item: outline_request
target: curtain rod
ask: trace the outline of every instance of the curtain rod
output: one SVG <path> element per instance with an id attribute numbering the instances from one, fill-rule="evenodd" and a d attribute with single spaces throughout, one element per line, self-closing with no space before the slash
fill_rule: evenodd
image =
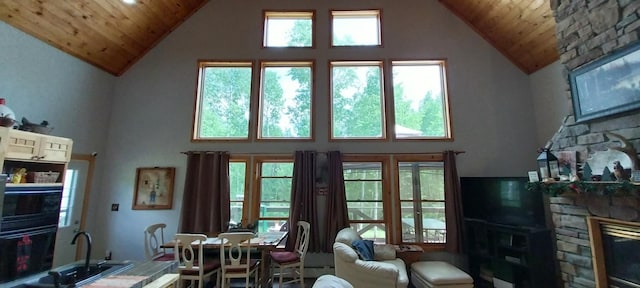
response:
<path id="1" fill-rule="evenodd" d="M 194 152 L 202 152 L 209 153 L 224 152 L 230 152 L 228 151 L 183 151 L 179 153 L 182 154 L 186 154 L 184 155 Z"/>
<path id="2" fill-rule="evenodd" d="M 362 153 L 365 154 L 372 154 L 385 155 L 392 154 L 396 155 L 401 154 L 437 154 L 441 152 L 416 152 L 414 153 L 402 152 L 400 153 Z M 237 153 L 237 155 L 273 155 L 271 154 L 281 155 L 288 154 L 286 153 L 256 153 L 252 154 L 246 153 Z M 207 153 L 224 152 L 230 152 L 228 151 L 184 151 L 179 153 L 184 154 L 188 154 L 192 152 L 203 152 Z M 453 151 L 456 155 L 466 153 L 466 151 L 462 150 L 455 150 Z M 354 154 L 352 153 L 343 153 L 346 154 Z M 324 152 L 320 151 L 320 153 L 326 153 Z"/>

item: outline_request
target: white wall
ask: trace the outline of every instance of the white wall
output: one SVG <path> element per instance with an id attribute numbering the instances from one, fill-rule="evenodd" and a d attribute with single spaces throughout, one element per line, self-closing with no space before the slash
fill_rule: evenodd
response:
<path id="1" fill-rule="evenodd" d="M 93 199 L 99 198 L 95 194 L 105 193 L 100 184 L 101 161 L 105 151 L 112 97 L 115 83 L 115 77 L 20 31 L 0 21 L 0 73 L 0 97 L 7 98 L 7 104 L 15 113 L 19 121 L 23 116 L 32 122 L 40 123 L 44 119 L 54 128 L 50 134 L 73 139 L 73 152 L 83 154 L 98 152 L 97 165 L 93 188 Z M 98 226 L 92 225 L 94 219 L 93 208 L 90 208 L 87 230 L 91 232 Z M 97 202 L 93 201 L 90 206 L 95 206 Z"/>
<path id="2" fill-rule="evenodd" d="M 95 212 L 98 216 L 96 251 L 112 250 L 116 259 L 130 258 L 142 259 L 142 229 L 151 222 L 167 222 L 170 235 L 177 231 L 185 173 L 185 156 L 179 152 L 190 150 L 227 150 L 233 153 L 285 153 L 305 149 L 323 151 L 337 149 L 346 153 L 363 152 L 434 152 L 450 149 L 467 151 L 458 157 L 459 171 L 462 176 L 484 175 L 524 176 L 528 170 L 535 169 L 536 133 L 529 78 L 435 0 L 404 0 L 401 6 L 392 1 L 319 1 L 309 2 L 275 0 L 271 1 L 211 1 L 161 42 L 117 81 L 113 101 L 113 113 L 109 132 L 102 190 Z M 447 58 L 455 142 L 370 143 L 335 143 L 326 141 L 327 127 L 317 126 L 316 143 L 269 143 L 258 146 L 251 143 L 190 143 L 190 137 L 198 59 L 258 60 L 263 59 L 316 59 L 316 123 L 326 123 L 328 101 L 327 62 L 331 59 L 384 59 Z M 260 48 L 262 9 L 311 9 L 317 10 L 317 44 L 315 49 L 273 51 Z M 379 8 L 383 9 L 384 47 L 363 49 L 328 49 L 328 9 L 358 9 Z M 136 167 L 175 166 L 177 171 L 173 210 L 130 210 Z M 112 202 L 121 204 L 119 213 L 108 211 Z"/>
<path id="3" fill-rule="evenodd" d="M 565 117 L 572 114 L 571 100 L 567 93 L 568 89 L 567 82 L 562 72 L 563 67 L 559 60 L 531 74 L 530 77 L 533 105 L 536 122 L 537 133 L 536 138 L 537 147 L 544 147 L 547 142 L 551 139 L 561 126 Z"/>
<path id="4" fill-rule="evenodd" d="M 323 151 L 338 149 L 346 153 L 365 152 L 434 152 L 450 149 L 467 151 L 457 157 L 460 176 L 523 176 L 535 167 L 536 148 L 554 134 L 564 113 L 556 112 L 548 118 L 546 104 L 562 97 L 553 97 L 564 83 L 555 64 L 528 77 L 435 0 L 407 0 L 393 8 L 392 1 L 319 1 L 311 3 L 292 0 L 254 1 L 211 1 L 161 42 L 123 76 L 117 78 L 0 22 L 0 95 L 17 114 L 35 122 L 47 119 L 55 129 L 52 134 L 74 139 L 74 153 L 99 152 L 87 230 L 94 235 L 94 256 L 100 257 L 105 249 L 112 249 L 116 259 L 140 259 L 144 258 L 142 229 L 151 222 L 167 222 L 169 234 L 176 232 L 185 178 L 185 156 L 178 152 L 190 150 L 226 150 L 236 153 L 287 153 L 304 149 Z M 327 61 L 335 59 L 413 59 L 446 58 L 453 119 L 454 142 L 370 143 L 334 143 L 326 141 L 327 127 L 319 126 L 316 130 L 316 143 L 274 143 L 257 146 L 251 144 L 197 143 L 189 142 L 198 59 L 316 59 L 316 123 L 326 123 L 327 107 Z M 301 51 L 260 49 L 261 13 L 263 9 L 299 9 L 317 10 L 317 45 L 315 49 Z M 384 47 L 367 49 L 328 49 L 328 27 L 328 9 L 362 9 L 383 8 Z M 173 210 L 131 210 L 136 167 L 172 166 L 177 168 Z M 110 212 L 111 203 L 121 203 L 119 212 Z"/>

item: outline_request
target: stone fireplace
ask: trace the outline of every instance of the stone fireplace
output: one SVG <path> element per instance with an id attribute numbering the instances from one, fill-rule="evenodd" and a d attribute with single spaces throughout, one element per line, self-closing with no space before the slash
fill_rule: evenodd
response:
<path id="1" fill-rule="evenodd" d="M 557 250 L 557 265 L 564 287 L 606 287 L 602 280 L 616 275 L 602 275 L 607 270 L 596 264 L 607 262 L 604 248 L 620 243 L 633 243 L 628 240 L 602 234 L 603 226 L 599 223 L 610 221 L 621 221 L 632 227 L 640 223 L 640 198 L 636 195 L 623 197 L 603 196 L 592 194 L 569 193 L 560 197 L 549 197 L 549 208 L 554 225 Z M 638 42 L 640 33 L 640 0 L 551 0 L 551 4 L 557 24 L 556 32 L 560 57 L 563 68 L 563 76 L 566 80 L 570 71 Z M 607 150 L 614 144 L 606 132 L 612 132 L 627 139 L 636 151 L 640 151 L 640 112 L 637 110 L 576 124 L 573 117 L 569 115 L 562 126 L 551 140 L 551 151 L 577 151 L 577 162 L 584 162 L 596 152 Z M 571 101 L 571 93 L 567 79 L 565 101 Z M 590 236 L 597 228 L 600 236 Z M 625 265 L 640 264 L 639 259 Z M 605 219 L 596 223 L 589 219 Z M 589 230 L 589 223 L 596 228 Z M 636 286 L 618 286 L 622 287 L 638 287 Z"/>

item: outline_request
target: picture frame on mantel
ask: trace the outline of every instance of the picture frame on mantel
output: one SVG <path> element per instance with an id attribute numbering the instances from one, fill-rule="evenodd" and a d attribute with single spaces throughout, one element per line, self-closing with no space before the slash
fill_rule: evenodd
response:
<path id="1" fill-rule="evenodd" d="M 174 167 L 144 167 L 136 169 L 136 175 L 135 188 L 132 209 L 135 210 L 147 210 L 172 209 L 175 169 Z"/>
<path id="2" fill-rule="evenodd" d="M 581 122 L 607 116 L 640 108 L 640 44 L 635 44 L 570 72 L 569 76 L 575 121 Z"/>

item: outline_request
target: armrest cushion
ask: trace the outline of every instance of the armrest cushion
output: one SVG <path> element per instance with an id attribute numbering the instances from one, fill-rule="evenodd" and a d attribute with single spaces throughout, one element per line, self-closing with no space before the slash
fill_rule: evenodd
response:
<path id="1" fill-rule="evenodd" d="M 333 244 L 333 249 L 335 257 L 339 257 L 340 260 L 344 262 L 351 263 L 355 262 L 358 258 L 357 254 L 352 247 L 345 244 L 343 243 L 337 242 Z"/>
<path id="2" fill-rule="evenodd" d="M 374 258 L 379 261 L 382 260 L 392 260 L 396 259 L 396 249 L 394 245 L 384 244 L 378 244 L 374 245 Z"/>

